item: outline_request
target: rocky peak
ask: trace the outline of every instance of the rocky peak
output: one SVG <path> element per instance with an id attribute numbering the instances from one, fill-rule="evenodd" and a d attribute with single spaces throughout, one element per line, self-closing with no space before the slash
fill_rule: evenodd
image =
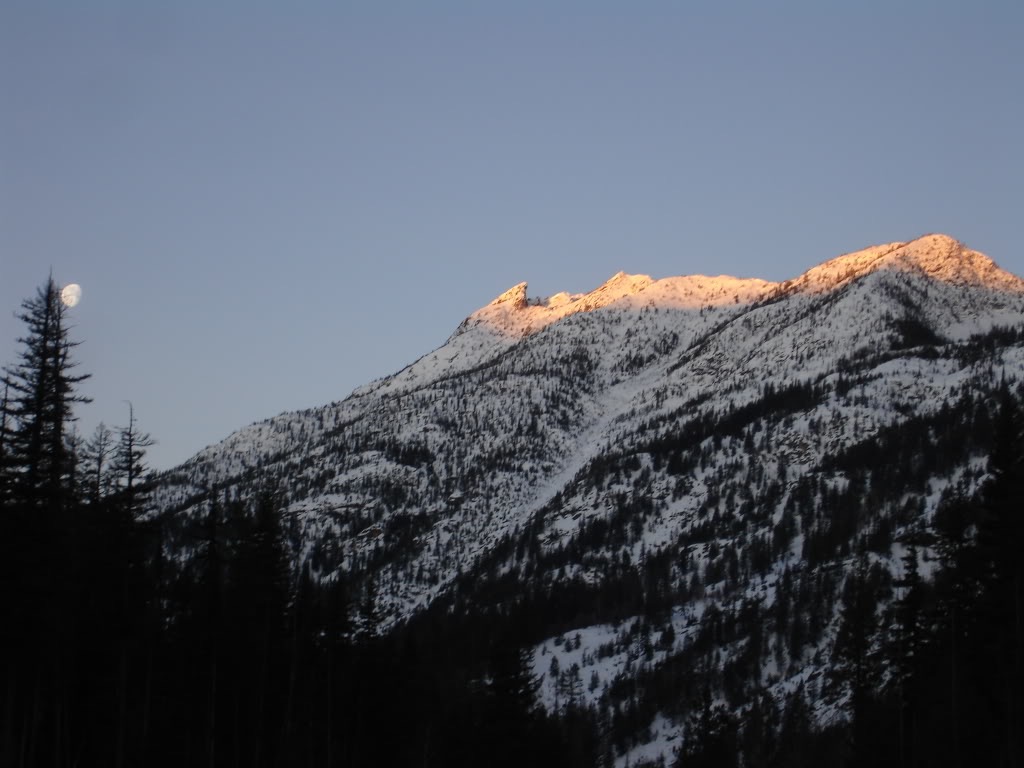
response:
<path id="1" fill-rule="evenodd" d="M 793 282 L 794 287 L 805 292 L 822 293 L 834 290 L 857 278 L 881 270 L 921 274 L 933 279 L 958 285 L 973 285 L 1001 291 L 1024 292 L 1024 281 L 998 267 L 991 259 L 983 254 L 969 249 L 952 237 L 942 234 L 928 234 L 908 242 L 897 242 L 876 246 L 836 257 L 807 271 Z"/>
<path id="2" fill-rule="evenodd" d="M 521 282 L 501 294 L 490 303 L 490 306 L 501 305 L 509 305 L 514 309 L 521 309 L 527 307 L 527 282 Z"/>

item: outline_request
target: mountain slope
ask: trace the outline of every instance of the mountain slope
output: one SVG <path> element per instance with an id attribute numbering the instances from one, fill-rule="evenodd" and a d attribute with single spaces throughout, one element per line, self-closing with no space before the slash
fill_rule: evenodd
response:
<path id="1" fill-rule="evenodd" d="M 250 496 L 271 484 L 285 492 L 294 556 L 321 578 L 345 578 L 375 602 L 382 632 L 427 610 L 515 612 L 528 604 L 536 616 L 534 667 L 546 706 L 555 710 L 570 700 L 605 708 L 628 701 L 657 738 L 636 734 L 615 744 L 620 759 L 672 754 L 686 711 L 686 697 L 665 698 L 666 680 L 685 689 L 693 669 L 706 669 L 720 699 L 737 708 L 755 688 L 781 698 L 801 685 L 816 687 L 816 715 L 824 721 L 843 711 L 843 693 L 823 685 L 839 623 L 838 596 L 860 552 L 882 585 L 898 575 L 906 541 L 924 532 L 945 495 L 970 493 L 984 476 L 986 402 L 1002 382 L 1016 382 L 1023 365 L 1024 282 L 948 236 L 931 235 L 839 256 L 785 283 L 698 276 L 654 279 L 620 273 L 590 293 L 530 299 L 521 283 L 471 315 L 441 347 L 399 372 L 324 408 L 282 415 L 240 431 L 160 478 L 158 507 L 185 520 L 203 515 L 211 493 Z"/>

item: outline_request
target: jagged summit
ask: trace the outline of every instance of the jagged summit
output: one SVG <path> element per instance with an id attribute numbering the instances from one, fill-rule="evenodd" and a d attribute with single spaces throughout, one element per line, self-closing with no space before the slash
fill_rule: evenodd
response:
<path id="1" fill-rule="evenodd" d="M 545 298 L 527 298 L 528 283 L 522 282 L 505 291 L 484 307 L 470 315 L 456 332 L 456 336 L 470 328 L 481 326 L 506 336 L 519 337 L 536 331 L 568 315 L 600 308 L 630 296 L 634 296 L 654 282 L 648 275 L 631 275 L 620 271 L 600 286 L 589 293 L 575 294 L 560 292 Z"/>
<path id="2" fill-rule="evenodd" d="M 755 278 L 694 275 L 654 279 L 647 275 L 635 275 L 620 271 L 594 290 L 581 294 L 559 293 L 547 298 L 527 299 L 527 282 L 519 283 L 470 316 L 456 333 L 481 324 L 501 334 L 518 337 L 534 332 L 570 314 L 598 309 L 611 305 L 636 308 L 650 306 L 678 309 L 692 309 L 757 301 L 782 288 L 808 293 L 822 293 L 839 288 L 852 281 L 879 270 L 920 274 L 949 284 L 978 286 L 1000 291 L 1024 292 L 1024 280 L 1002 269 L 986 255 L 969 249 L 956 239 L 944 234 L 928 234 L 911 241 L 882 244 L 833 258 L 784 283 L 776 283 Z"/>
<path id="3" fill-rule="evenodd" d="M 928 234 L 910 241 L 881 244 L 830 259 L 783 283 L 729 276 L 688 275 L 655 279 L 647 275 L 620 271 L 588 293 L 560 292 L 548 297 L 528 297 L 528 283 L 520 282 L 465 319 L 443 346 L 392 377 L 356 391 L 361 394 L 379 387 L 395 390 L 420 385 L 444 368 L 474 366 L 495 352 L 494 343 L 503 346 L 524 339 L 571 315 L 607 309 L 632 310 L 651 308 L 699 312 L 704 310 L 733 311 L 790 293 L 809 296 L 827 294 L 875 273 L 916 275 L 954 287 L 962 287 L 1024 296 L 1024 280 L 999 268 L 989 257 L 967 248 L 959 241 L 945 234 Z M 959 324 L 960 320 L 947 318 L 941 322 Z"/>
<path id="4" fill-rule="evenodd" d="M 627 309 L 650 307 L 694 310 L 728 304 L 747 303 L 765 297 L 780 284 L 754 278 L 738 278 L 724 275 L 716 276 L 694 275 L 656 279 L 647 275 L 619 272 L 588 293 L 559 292 L 549 297 L 527 298 L 528 284 L 524 282 L 510 288 L 466 319 L 449 341 L 472 328 L 481 328 L 507 337 L 518 338 L 538 331 L 556 321 L 573 314 L 596 310 L 611 306 Z"/>
<path id="5" fill-rule="evenodd" d="M 420 387 L 436 377 L 475 367 L 504 349 L 572 315 L 607 309 L 627 311 L 654 308 L 700 313 L 712 309 L 717 323 L 734 311 L 744 311 L 757 303 L 794 293 L 810 297 L 829 293 L 875 273 L 914 275 L 939 282 L 951 288 L 965 287 L 969 289 L 1024 296 L 1024 280 L 999 268 L 988 256 L 969 249 L 953 237 L 933 233 L 905 242 L 891 242 L 834 257 L 781 284 L 757 278 L 693 275 L 659 278 L 620 271 L 588 293 L 559 292 L 548 297 L 529 297 L 527 282 L 516 284 L 467 317 L 442 346 L 392 376 L 371 383 L 354 391 L 360 397 L 372 392 L 403 391 Z M 935 317 L 934 322 L 943 324 L 944 331 L 967 332 L 972 326 L 973 310 L 965 309 L 960 319 Z M 710 317 L 700 319 L 694 327 L 709 327 Z M 999 322 L 1012 322 L 1013 310 L 1007 316 Z M 869 297 L 873 288 L 864 286 Z"/>
<path id="6" fill-rule="evenodd" d="M 501 294 L 492 301 L 488 306 L 505 305 L 509 305 L 514 309 L 520 309 L 526 306 L 527 302 L 527 295 L 526 293 L 528 285 L 526 282 L 521 282 Z"/>
<path id="7" fill-rule="evenodd" d="M 756 278 L 696 275 L 657 278 L 620 271 L 588 293 L 560 292 L 548 297 L 528 297 L 528 283 L 518 283 L 466 318 L 443 346 L 397 374 L 356 391 L 359 395 L 381 387 L 394 390 L 420 385 L 444 368 L 474 366 L 495 352 L 494 343 L 503 346 L 524 339 L 571 315 L 605 309 L 632 310 L 651 308 L 690 311 L 739 309 L 792 292 L 810 296 L 832 292 L 877 272 L 922 276 L 948 285 L 1024 295 L 1024 280 L 999 268 L 988 256 L 969 249 L 947 234 L 929 234 L 910 241 L 886 243 L 838 256 L 810 269 L 794 279 L 779 283 Z"/>

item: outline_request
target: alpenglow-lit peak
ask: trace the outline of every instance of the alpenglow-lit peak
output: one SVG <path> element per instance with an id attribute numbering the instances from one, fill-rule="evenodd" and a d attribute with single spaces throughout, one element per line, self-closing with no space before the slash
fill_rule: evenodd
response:
<path id="1" fill-rule="evenodd" d="M 595 289 L 587 294 L 558 293 L 548 298 L 526 298 L 527 282 L 520 283 L 501 294 L 489 304 L 473 313 L 459 330 L 483 325 L 492 330 L 507 336 L 519 337 L 534 332 L 568 315 L 604 307 L 625 297 L 637 294 L 653 282 L 650 277 L 643 275 L 630 275 L 620 272 Z"/>
<path id="2" fill-rule="evenodd" d="M 470 316 L 456 332 L 455 337 L 471 328 L 481 327 L 506 337 L 517 338 L 534 333 L 569 315 L 611 306 L 636 309 L 650 307 L 685 310 L 756 302 L 783 288 L 804 293 L 822 293 L 839 288 L 851 281 L 879 270 L 915 273 L 952 284 L 981 286 L 991 289 L 1019 293 L 1024 292 L 1024 280 L 1004 271 L 985 255 L 971 250 L 947 235 L 929 234 L 908 242 L 895 242 L 871 247 L 831 259 L 782 284 L 755 278 L 694 275 L 654 279 L 646 275 L 633 275 L 620 271 L 596 289 L 584 294 L 558 293 L 548 298 L 527 298 L 527 283 L 519 283 Z"/>
<path id="3" fill-rule="evenodd" d="M 959 285 L 969 284 L 983 286 L 991 289 L 1020 291 L 1024 286 L 1024 281 L 999 267 L 993 260 L 984 254 L 970 249 L 951 237 L 941 234 L 928 234 L 911 242 L 892 254 L 893 261 L 907 268 L 919 271 L 935 279 Z"/>
<path id="4" fill-rule="evenodd" d="M 360 397 L 371 392 L 396 391 L 419 387 L 441 375 L 478 366 L 508 347 L 570 315 L 594 311 L 640 311 L 652 308 L 688 312 L 718 309 L 742 311 L 759 302 L 793 293 L 824 294 L 879 271 L 901 273 L 963 286 L 1024 296 L 1024 280 L 1002 270 L 988 257 L 968 249 L 954 239 L 944 235 L 928 235 L 909 242 L 898 242 L 875 246 L 834 258 L 783 284 L 756 278 L 692 275 L 658 279 L 619 272 L 591 292 L 579 294 L 560 292 L 546 298 L 529 298 L 527 282 L 518 283 L 466 318 L 442 346 L 426 355 L 393 376 L 367 385 L 355 391 Z"/>
<path id="5" fill-rule="evenodd" d="M 492 301 L 489 306 L 500 305 L 509 305 L 514 309 L 520 309 L 526 306 L 527 300 L 527 282 L 521 282 L 501 294 Z"/>
<path id="6" fill-rule="evenodd" d="M 652 278 L 646 275 L 631 275 L 620 271 L 596 289 L 580 298 L 579 302 L 580 306 L 574 311 L 584 311 L 605 306 L 624 297 L 636 295 L 653 283 Z"/>
<path id="7" fill-rule="evenodd" d="M 676 309 L 696 310 L 704 307 L 755 301 L 767 295 L 778 284 L 758 279 L 746 279 L 727 276 L 709 277 L 700 275 L 654 279 L 647 275 L 633 275 L 620 271 L 596 289 L 584 294 L 557 293 L 547 298 L 526 298 L 527 284 L 521 283 L 504 292 L 487 305 L 471 315 L 456 332 L 456 336 L 470 328 L 482 327 L 505 336 L 520 337 L 540 330 L 550 324 L 570 315 L 611 306 L 636 309 L 648 306 Z"/>
<path id="8" fill-rule="evenodd" d="M 971 250 L 955 239 L 943 234 L 929 234 L 908 242 L 898 242 L 876 246 L 837 257 L 809 270 L 793 282 L 793 287 L 803 292 L 818 293 L 832 290 L 859 277 L 878 270 L 919 273 L 940 281 L 960 285 L 975 285 L 997 290 L 1019 292 L 1024 289 L 1024 281 L 998 267 L 993 260 L 979 252 Z"/>

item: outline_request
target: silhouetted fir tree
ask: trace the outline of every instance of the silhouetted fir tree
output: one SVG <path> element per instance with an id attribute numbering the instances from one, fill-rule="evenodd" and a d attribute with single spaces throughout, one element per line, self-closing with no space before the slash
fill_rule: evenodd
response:
<path id="1" fill-rule="evenodd" d="M 145 460 L 146 450 L 156 443 L 149 434 L 139 430 L 132 403 L 128 401 L 129 419 L 125 426 L 118 428 L 117 444 L 114 450 L 112 468 L 121 505 L 132 514 L 136 515 L 143 511 L 149 490 L 146 478 L 148 467 Z"/>
<path id="2" fill-rule="evenodd" d="M 897 599 L 893 602 L 892 619 L 893 624 L 885 652 L 889 675 L 887 688 L 897 720 L 897 752 L 898 764 L 905 765 L 915 754 L 916 731 L 913 703 L 913 676 L 920 669 L 925 651 L 926 636 L 925 615 L 927 588 L 920 576 L 918 560 L 920 551 L 914 542 L 908 542 L 902 561 L 902 576 L 893 583 L 898 592 Z"/>
<path id="3" fill-rule="evenodd" d="M 358 637 L 364 641 L 369 641 L 376 637 L 378 632 L 379 617 L 377 607 L 378 591 L 376 577 L 372 571 L 364 575 L 361 600 L 359 604 L 360 611 L 359 616 Z"/>
<path id="4" fill-rule="evenodd" d="M 85 442 L 82 449 L 80 480 L 81 494 L 89 504 L 95 505 L 112 493 L 114 488 L 113 459 L 115 448 L 114 435 L 104 423 L 100 422 L 92 434 Z"/>
<path id="5" fill-rule="evenodd" d="M 311 639 L 319 633 L 319 627 L 314 586 L 307 561 L 301 569 L 296 579 L 289 599 L 290 609 L 287 620 L 285 657 L 282 661 L 286 672 L 282 725 L 282 748 L 286 753 L 293 748 L 297 727 L 297 712 L 300 708 L 300 694 L 309 684 L 304 673 L 310 665 L 309 660 L 313 653 Z"/>
<path id="6" fill-rule="evenodd" d="M 768 768 L 772 766 L 778 749 L 779 715 L 775 702 L 767 692 L 763 691 L 753 697 L 750 706 L 742 719 L 742 724 L 739 742 L 744 768 Z"/>
<path id="7" fill-rule="evenodd" d="M 3 384 L 3 394 L 0 400 L 0 511 L 12 502 L 13 465 L 11 453 L 11 434 L 13 426 L 13 419 L 10 412 L 10 386 L 4 379 Z"/>
<path id="8" fill-rule="evenodd" d="M 805 691 L 802 684 L 786 701 L 780 720 L 775 752 L 768 763 L 771 768 L 802 768 L 811 766 L 810 757 L 811 753 L 812 731 L 811 713 L 807 703 Z"/>
<path id="9" fill-rule="evenodd" d="M 74 392 L 77 385 L 89 377 L 75 374 L 72 353 L 77 344 L 71 341 L 59 289 L 51 277 L 34 298 L 24 301 L 18 318 L 26 325 L 26 335 L 20 338 L 19 361 L 4 369 L 3 452 L 0 468 L 0 601 L 5 610 L 0 638 L 3 642 L 4 718 L 8 726 L 0 731 L 0 757 L 18 754 L 21 761 L 64 760 L 76 747 L 80 737 L 73 693 L 83 680 L 75 646 L 78 622 L 83 618 L 81 593 L 88 553 L 77 548 L 74 514 L 77 504 L 74 476 L 75 457 L 69 451 L 69 426 L 74 419 L 73 405 L 88 400 Z"/>
<path id="10" fill-rule="evenodd" d="M 74 374 L 75 363 L 70 355 L 80 342 L 71 342 L 60 290 L 51 276 L 34 298 L 24 301 L 18 318 L 27 326 L 27 335 L 18 340 L 21 347 L 18 364 L 4 368 L 3 382 L 8 398 L 6 410 L 14 421 L 5 446 L 13 471 L 13 478 L 20 501 L 30 507 L 54 514 L 64 510 L 75 498 L 69 479 L 72 461 L 65 440 L 68 426 L 73 419 L 73 406 L 90 400 L 75 393 L 76 386 L 90 377 L 86 374 Z"/>
<path id="11" fill-rule="evenodd" d="M 684 736 L 684 745 L 676 764 L 680 768 L 727 768 L 738 765 L 739 753 L 736 722 L 725 706 L 713 703 L 710 687 L 705 686 L 697 709 L 692 711 L 687 721 Z"/>
<path id="12" fill-rule="evenodd" d="M 539 682 L 529 670 L 529 657 L 525 651 L 510 643 L 501 643 L 492 654 L 489 671 L 489 678 L 483 696 L 480 737 L 483 751 L 490 752 L 494 766 L 517 766 L 533 763 L 542 756 L 533 753 L 541 719 L 536 711 L 536 698 Z"/>
<path id="13" fill-rule="evenodd" d="M 196 698 L 205 703 L 199 710 L 205 716 L 202 730 L 201 745 L 195 752 L 207 763 L 216 764 L 220 746 L 218 742 L 219 734 L 218 713 L 222 689 L 220 662 L 222 643 L 224 588 L 228 541 L 226 532 L 224 507 L 214 492 L 208 504 L 207 512 L 202 524 L 202 537 L 198 559 L 198 576 L 194 617 L 195 637 L 198 647 L 198 670 L 205 670 L 205 679 L 200 676 L 198 688 L 205 693 Z"/>
<path id="14" fill-rule="evenodd" d="M 871 738 L 868 726 L 872 695 L 877 679 L 878 659 L 872 647 L 877 625 L 878 589 L 866 555 L 862 554 L 858 557 L 855 569 L 846 579 L 841 596 L 839 624 L 832 653 L 832 678 L 846 691 L 851 725 L 851 737 L 854 760 L 862 760 L 866 742 Z"/>

